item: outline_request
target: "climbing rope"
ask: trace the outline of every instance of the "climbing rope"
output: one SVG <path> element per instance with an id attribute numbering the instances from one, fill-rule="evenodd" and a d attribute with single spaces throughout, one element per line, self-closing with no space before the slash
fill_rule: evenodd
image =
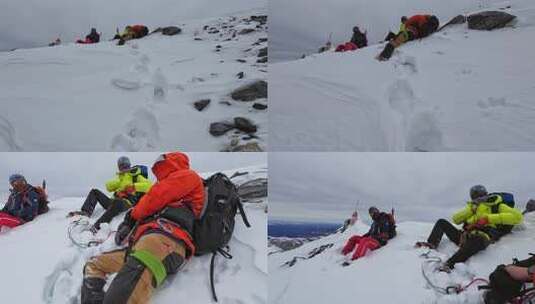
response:
<path id="1" fill-rule="evenodd" d="M 110 238 L 112 234 L 117 231 L 110 231 L 105 238 L 97 239 L 92 240 L 85 242 L 80 241 L 75 238 L 74 235 L 79 234 L 83 232 L 88 232 L 92 233 L 90 230 L 90 224 L 88 220 L 84 219 L 79 219 L 74 221 L 69 225 L 68 230 L 68 237 L 73 244 L 78 247 L 84 249 L 100 245 Z"/>
<path id="2" fill-rule="evenodd" d="M 426 271 L 426 265 L 434 263 L 441 263 L 442 259 L 437 256 L 430 256 L 431 251 L 419 255 L 427 259 L 422 263 L 421 271 L 424 278 L 428 286 L 440 294 L 446 295 L 453 294 L 459 294 L 467 290 L 471 286 L 479 282 L 486 285 L 490 284 L 488 280 L 481 278 L 476 278 L 472 280 L 465 285 L 457 284 L 448 286 L 444 288 L 434 284 L 427 274 Z"/>

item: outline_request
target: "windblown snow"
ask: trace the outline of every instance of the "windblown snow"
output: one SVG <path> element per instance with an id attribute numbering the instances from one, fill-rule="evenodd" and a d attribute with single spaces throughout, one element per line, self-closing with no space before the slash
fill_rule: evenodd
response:
<path id="1" fill-rule="evenodd" d="M 67 219 L 66 214 L 70 211 L 79 209 L 85 198 L 79 197 L 65 197 L 51 202 L 49 212 L 22 226 L 0 233 L 0 244 L 4 258 L 0 260 L 0 283 L 4 303 L 79 303 L 79 297 L 82 280 L 82 270 L 86 260 L 92 256 L 116 247 L 113 240 L 113 232 L 122 220 L 122 215 L 115 218 L 110 225 L 104 224 L 95 238 L 106 238 L 111 233 L 110 237 L 100 246 L 81 249 L 73 245 L 67 235 L 67 228 L 73 219 Z M 219 303 L 228 304 L 253 303 L 267 303 L 267 247 L 266 243 L 267 227 L 267 197 L 245 204 L 245 211 L 252 226 L 248 229 L 237 216 L 233 239 L 229 243 L 233 259 L 227 260 L 220 257 L 216 258 L 214 277 Z M 203 304 L 212 302 L 209 277 L 210 256 L 195 257 L 175 276 L 168 279 L 160 289 L 155 292 L 152 303 L 196 303 Z M 238 185 L 250 180 L 267 177 L 267 168 L 263 165 L 236 170 L 249 173 L 232 179 Z M 94 222 L 104 211 L 98 206 L 90 222 Z M 75 236 L 81 240 L 89 236 L 80 234 Z M 231 175 L 235 172 L 229 170 L 226 174 Z"/>
<path id="2" fill-rule="evenodd" d="M 344 303 L 349 301 L 361 303 L 456 303 L 471 304 L 482 303 L 482 292 L 477 290 L 477 283 L 469 287 L 465 292 L 458 294 L 443 295 L 430 288 L 421 273 L 422 264 L 432 283 L 442 287 L 459 284 L 464 286 L 476 278 L 486 278 L 500 264 L 510 264 L 513 258 L 527 258 L 533 247 L 535 224 L 535 213 L 525 215 L 524 224 L 516 228 L 513 233 L 504 237 L 498 242 L 489 246 L 486 250 L 474 256 L 465 263 L 457 264 L 452 274 L 433 272 L 433 265 L 425 264 L 426 258 L 419 256 L 429 250 L 413 248 L 415 241 L 426 240 L 432 228 L 432 224 L 420 222 L 406 222 L 398 223 L 398 235 L 385 246 L 352 263 L 344 268 L 341 264 L 350 258 L 342 256 L 341 251 L 348 238 L 355 234 L 363 235 L 370 228 L 360 221 L 343 233 L 338 233 L 307 243 L 296 249 L 283 252 L 274 252 L 268 256 L 269 270 L 269 302 L 273 304 L 297 303 Z M 453 243 L 444 238 L 437 251 L 432 251 L 430 255 L 439 257 L 445 260 L 455 252 L 457 248 Z M 335 245 L 310 259 L 299 260 L 291 267 L 282 265 L 296 256 L 306 257 L 311 250 L 330 243 Z"/>
<path id="3" fill-rule="evenodd" d="M 217 151 L 228 149 L 231 141 L 235 147 L 254 141 L 263 151 L 267 143 L 267 111 L 252 106 L 255 102 L 267 107 L 266 97 L 246 102 L 232 99 L 230 95 L 236 89 L 266 78 L 267 63 L 258 62 L 261 49 L 267 47 L 267 25 L 251 20 L 251 16 L 265 15 L 266 8 L 244 7 L 242 11 L 206 19 L 176 20 L 177 24 L 161 24 L 160 26 L 176 25 L 182 29 L 182 33 L 174 36 L 164 36 L 158 32 L 138 40 L 129 41 L 125 46 L 116 46 L 116 41 L 106 41 L 114 30 L 107 27 L 101 43 L 91 45 L 63 44 L 59 46 L 0 52 L 0 108 L 0 150 L 9 151 L 159 151 L 179 148 L 190 151 Z M 231 121 L 236 117 L 245 117 L 257 127 L 257 131 L 249 134 L 235 130 L 217 138 L 209 134 L 209 125 L 214 122 Z M 192 103 L 209 98 L 211 103 L 202 111 L 197 111 Z"/>
<path id="4" fill-rule="evenodd" d="M 342 53 L 329 52 L 309 56 L 301 60 L 271 64 L 269 77 L 271 92 L 270 149 L 277 151 L 525 151 L 535 149 L 535 106 L 533 99 L 535 92 L 535 60 L 532 50 L 535 31 L 535 5 L 529 0 L 485 1 L 480 10 L 501 10 L 517 16 L 516 22 L 505 28 L 491 31 L 469 30 L 465 24 L 451 26 L 427 38 L 407 43 L 398 48 L 389 62 L 380 62 L 374 59 L 381 51 L 385 44 L 374 44 L 354 52 Z M 458 14 L 466 14 L 464 9 L 450 15 L 440 14 L 444 1 L 437 1 L 437 6 L 421 12 L 440 15 L 442 24 Z M 473 8 L 473 2 L 466 1 L 466 8 Z M 383 25 L 385 35 L 389 29 Z M 387 12 L 390 6 L 382 6 Z M 344 41 L 332 41 L 335 45 Z M 397 10 L 396 15 L 405 14 Z"/>

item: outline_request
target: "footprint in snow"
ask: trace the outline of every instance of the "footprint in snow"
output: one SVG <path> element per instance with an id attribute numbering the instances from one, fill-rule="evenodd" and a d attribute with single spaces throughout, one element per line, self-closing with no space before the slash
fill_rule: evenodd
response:
<path id="1" fill-rule="evenodd" d="M 160 139 L 159 132 L 159 124 L 154 113 L 148 109 L 144 108 L 140 108 L 134 112 L 132 119 L 127 122 L 124 133 L 118 134 L 112 139 L 111 148 L 114 151 L 137 151 L 154 150 L 158 145 Z"/>
<path id="2" fill-rule="evenodd" d="M 0 148 L 5 151 L 10 151 L 12 152 L 17 151 L 21 151 L 22 149 L 21 145 L 18 141 L 16 137 L 16 133 L 14 127 L 9 120 L 1 116 L 0 117 Z"/>

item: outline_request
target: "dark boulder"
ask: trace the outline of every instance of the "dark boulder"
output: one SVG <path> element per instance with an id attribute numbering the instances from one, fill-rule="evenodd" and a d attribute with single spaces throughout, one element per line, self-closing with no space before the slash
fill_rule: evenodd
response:
<path id="1" fill-rule="evenodd" d="M 268 56 L 268 49 L 269 48 L 265 47 L 261 49 L 260 49 L 257 56 L 260 57 L 264 57 Z"/>
<path id="2" fill-rule="evenodd" d="M 201 111 L 208 106 L 211 101 L 210 99 L 204 99 L 194 102 L 194 107 L 199 111 Z"/>
<path id="3" fill-rule="evenodd" d="M 268 108 L 268 106 L 264 104 L 258 103 L 254 103 L 252 107 L 257 110 L 264 110 Z"/>
<path id="4" fill-rule="evenodd" d="M 256 29 L 249 28 L 245 28 L 238 32 L 239 35 L 243 35 L 248 34 L 256 31 L 254 30 Z"/>
<path id="5" fill-rule="evenodd" d="M 268 62 L 268 58 L 267 56 L 265 57 L 260 58 L 255 62 L 260 63 L 266 63 Z"/>
<path id="6" fill-rule="evenodd" d="M 262 98 L 267 98 L 268 92 L 268 86 L 267 82 L 263 80 L 260 80 L 253 83 L 244 86 L 237 89 L 231 93 L 231 97 L 233 100 L 244 101 L 251 101 Z"/>
<path id="7" fill-rule="evenodd" d="M 235 118 L 234 119 L 234 126 L 239 130 L 246 133 L 255 133 L 257 130 L 257 126 L 252 123 L 249 119 L 242 117 L 237 117 Z"/>
<path id="8" fill-rule="evenodd" d="M 250 142 L 248 143 L 243 145 L 239 145 L 231 147 L 226 151 L 235 152 L 264 152 L 257 142 Z"/>
<path id="9" fill-rule="evenodd" d="M 250 180 L 238 186 L 238 193 L 241 199 L 246 199 L 263 198 L 268 196 L 268 178 L 258 178 L 253 180 Z"/>
<path id="10" fill-rule="evenodd" d="M 508 24 L 516 18 L 516 16 L 504 12 L 496 11 L 485 11 L 468 16 L 467 20 L 468 22 L 468 26 L 470 29 L 481 30 L 491 30 L 505 27 Z"/>
<path id="11" fill-rule="evenodd" d="M 261 24 L 266 24 L 267 22 L 267 17 L 269 16 L 265 15 L 261 15 L 257 16 L 252 16 L 251 15 L 250 20 L 253 21 L 257 22 Z"/>
<path id="12" fill-rule="evenodd" d="M 181 28 L 174 26 L 169 26 L 167 27 L 163 27 L 161 31 L 163 35 L 171 36 L 179 34 L 182 32 Z"/>
<path id="13" fill-rule="evenodd" d="M 217 137 L 223 135 L 234 128 L 235 127 L 232 123 L 228 122 L 215 122 L 217 123 L 212 123 L 209 130 L 210 134 Z"/>

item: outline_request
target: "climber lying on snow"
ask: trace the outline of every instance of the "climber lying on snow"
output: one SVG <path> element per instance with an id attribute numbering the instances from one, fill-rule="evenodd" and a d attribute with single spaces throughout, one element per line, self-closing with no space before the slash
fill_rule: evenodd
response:
<path id="1" fill-rule="evenodd" d="M 369 214 L 373 221 L 369 231 L 362 236 L 356 235 L 352 236 L 347 242 L 342 251 L 342 254 L 346 255 L 354 250 L 354 252 L 351 259 L 354 260 L 364 256 L 370 250 L 374 250 L 386 245 L 388 241 L 396 236 L 396 225 L 392 214 L 388 214 L 384 212 L 380 212 L 376 207 L 369 207 Z M 346 266 L 348 263 L 344 263 Z"/>
<path id="2" fill-rule="evenodd" d="M 14 174 L 9 177 L 9 182 L 12 188 L 10 191 L 11 193 L 4 207 L 0 212 L 0 229 L 3 227 L 7 227 L 12 228 L 33 220 L 38 215 L 48 211 L 46 196 L 43 188 L 34 187 L 27 183 L 25 177 L 19 174 Z"/>
<path id="3" fill-rule="evenodd" d="M 396 37 L 392 41 L 388 42 L 384 49 L 376 58 L 381 61 L 388 60 L 392 55 L 395 49 L 406 42 L 426 37 L 437 31 L 439 27 L 439 21 L 437 17 L 433 15 L 416 15 L 407 19 L 405 23 L 400 27 L 400 31 Z"/>
<path id="4" fill-rule="evenodd" d="M 119 33 L 117 28 L 117 33 L 113 39 L 119 39 L 117 45 L 124 45 L 126 41 L 134 39 L 139 39 L 148 35 L 149 33 L 149 28 L 143 25 L 130 25 L 125 27 L 125 29 L 123 33 Z"/>

